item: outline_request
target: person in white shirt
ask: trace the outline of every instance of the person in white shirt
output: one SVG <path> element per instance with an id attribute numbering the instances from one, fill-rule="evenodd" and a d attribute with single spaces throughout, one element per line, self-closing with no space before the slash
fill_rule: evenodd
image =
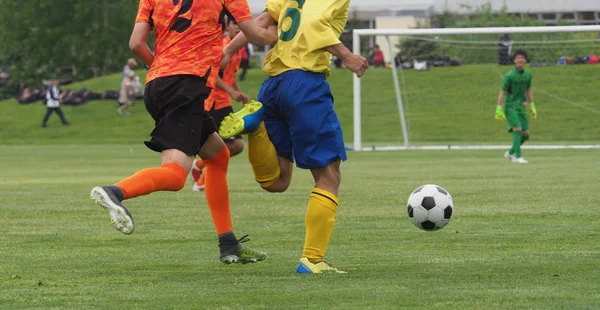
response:
<path id="1" fill-rule="evenodd" d="M 119 101 L 120 106 L 117 110 L 117 113 L 122 116 L 129 116 L 132 114 L 128 111 L 130 106 L 132 106 L 135 99 L 135 92 L 134 85 L 136 82 L 133 71 L 125 73 L 127 75 L 123 78 L 120 89 L 118 103 Z"/>
<path id="2" fill-rule="evenodd" d="M 59 83 L 60 82 L 56 79 L 52 81 L 52 84 L 46 93 L 46 104 L 47 110 L 43 120 L 42 127 L 45 128 L 47 127 L 47 122 L 52 112 L 56 112 L 60 118 L 63 125 L 66 126 L 71 125 L 66 119 L 60 107 L 60 103 L 59 98 L 60 90 L 58 87 Z"/>
<path id="3" fill-rule="evenodd" d="M 131 75 L 133 75 L 134 71 L 133 70 L 137 65 L 137 63 L 135 59 L 134 58 L 130 58 L 127 60 L 127 64 L 124 66 L 123 70 L 122 79 L 124 79 Z"/>

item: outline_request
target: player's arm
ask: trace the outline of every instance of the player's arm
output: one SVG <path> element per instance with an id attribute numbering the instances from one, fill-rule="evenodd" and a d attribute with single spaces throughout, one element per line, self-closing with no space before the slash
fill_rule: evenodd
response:
<path id="1" fill-rule="evenodd" d="M 252 20 L 247 21 L 239 22 L 238 25 L 250 43 L 261 46 L 269 45 L 277 41 L 277 30 L 270 27 L 266 29 L 260 27 Z"/>
<path id="2" fill-rule="evenodd" d="M 368 61 L 363 57 L 359 55 L 353 53 L 341 43 L 333 45 L 324 48 L 333 55 L 341 59 L 347 68 L 353 72 L 359 77 L 361 77 L 369 67 Z"/>
<path id="3" fill-rule="evenodd" d="M 233 87 L 228 85 L 222 80 L 220 76 L 218 78 L 217 76 L 217 81 L 216 86 L 220 89 L 224 91 L 231 97 L 238 102 L 247 103 L 249 102 L 249 98 L 244 93 L 239 90 L 237 90 Z"/>
<path id="4" fill-rule="evenodd" d="M 348 17 L 348 11 L 349 1 L 337 1 L 323 13 L 323 18 L 310 22 L 310 27 L 313 32 L 320 34 L 314 38 L 316 39 L 309 42 L 309 49 L 314 50 L 324 49 L 342 60 L 348 69 L 355 73 L 360 78 L 368 67 L 368 62 L 364 57 L 352 53 L 349 49 L 344 46 L 339 38 L 339 34 L 343 33 Z"/>
<path id="5" fill-rule="evenodd" d="M 245 35 L 249 42 L 259 46 L 269 45 L 277 40 L 277 33 L 258 26 L 256 22 L 252 20 L 252 16 L 246 0 L 225 0 L 224 3 L 225 9 L 236 19 L 241 30 Z"/>
<path id="6" fill-rule="evenodd" d="M 232 85 L 232 88 L 241 94 L 243 96 L 239 97 L 239 98 L 238 102 L 242 102 L 242 104 L 246 104 L 250 102 L 250 100 L 248 96 L 241 90 L 241 88 L 238 83 L 235 79 Z"/>
<path id="7" fill-rule="evenodd" d="M 499 93 L 497 102 L 497 106 L 495 115 L 495 119 L 499 121 L 504 121 L 506 118 L 503 108 L 503 104 L 505 99 L 506 94 L 506 90 L 502 89 Z"/>
<path id="8" fill-rule="evenodd" d="M 533 103 L 534 102 L 532 90 L 531 88 L 528 88 L 526 91 L 527 98 L 529 103 Z"/>
<path id="9" fill-rule="evenodd" d="M 247 38 L 244 33 L 240 33 L 225 47 L 224 54 L 234 55 L 234 54 L 249 43 Z M 274 26 L 276 22 L 268 12 L 264 12 L 257 17 L 254 21 L 257 26 L 264 29 L 268 29 L 270 26 Z"/>
<path id="10" fill-rule="evenodd" d="M 234 80 L 233 85 L 232 83 L 232 88 L 238 91 L 242 91 L 241 88 L 238 83 L 237 80 Z"/>
<path id="11" fill-rule="evenodd" d="M 132 32 L 129 43 L 130 48 L 146 65 L 151 66 L 154 56 L 151 51 L 147 43 L 147 37 L 150 32 L 151 28 L 150 24 L 146 23 L 136 23 Z"/>
<path id="12" fill-rule="evenodd" d="M 497 101 L 498 106 L 502 107 L 503 104 L 505 99 L 506 91 L 502 90 L 499 93 Z"/>
<path id="13" fill-rule="evenodd" d="M 537 111 L 533 96 L 532 90 L 531 88 L 527 88 L 526 93 L 529 104 L 529 107 L 532 113 L 532 119 L 536 119 L 537 117 Z"/>
<path id="14" fill-rule="evenodd" d="M 151 30 L 152 26 L 151 16 L 154 9 L 153 5 L 151 4 L 149 0 L 141 0 L 139 4 L 138 11 L 135 22 L 134 28 L 131 35 L 129 43 L 130 48 L 146 65 L 151 66 L 154 56 L 147 44 L 147 37 Z"/>
<path id="15" fill-rule="evenodd" d="M 220 65 L 221 69 L 225 68 L 228 63 L 233 55 L 249 43 L 247 38 L 244 33 L 239 33 L 224 49 Z M 264 12 L 257 17 L 254 21 L 258 27 L 266 29 L 272 28 L 271 31 L 275 31 L 275 37 L 277 37 L 277 29 L 275 28 L 276 22 L 269 12 Z"/>

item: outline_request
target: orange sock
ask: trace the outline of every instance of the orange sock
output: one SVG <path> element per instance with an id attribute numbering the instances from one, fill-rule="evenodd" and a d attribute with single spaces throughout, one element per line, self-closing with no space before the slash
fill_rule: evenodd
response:
<path id="1" fill-rule="evenodd" d="M 195 161 L 196 165 L 196 168 L 199 169 L 203 169 L 205 167 L 205 163 L 204 163 L 203 159 L 199 158 Z"/>
<path id="2" fill-rule="evenodd" d="M 196 182 L 196 185 L 201 186 L 199 185 L 204 185 L 205 183 L 206 172 L 205 172 L 203 173 L 202 173 Z"/>
<path id="3" fill-rule="evenodd" d="M 115 184 L 117 186 L 121 189 L 124 195 L 124 199 L 128 199 L 149 194 L 156 191 L 177 191 L 183 188 L 185 185 L 187 174 L 186 170 L 175 163 L 163 164 L 160 168 L 149 168 L 143 169 L 131 176 Z"/>
<path id="4" fill-rule="evenodd" d="M 227 172 L 230 155 L 228 147 L 224 147 L 214 158 L 204 160 L 205 166 L 205 170 L 202 176 L 205 176 L 205 193 L 207 201 L 218 236 L 232 231 L 232 223 L 230 209 L 229 194 L 227 180 Z"/>

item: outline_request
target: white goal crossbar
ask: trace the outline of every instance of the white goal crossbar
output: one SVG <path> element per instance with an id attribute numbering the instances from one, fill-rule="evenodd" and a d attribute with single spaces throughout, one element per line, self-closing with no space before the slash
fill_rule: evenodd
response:
<path id="1" fill-rule="evenodd" d="M 393 46 L 390 41 L 390 36 L 440 35 L 481 34 L 505 34 L 579 32 L 600 32 L 600 25 L 589 25 L 585 26 L 550 26 L 528 27 L 498 27 L 476 28 L 431 28 L 409 29 L 353 29 L 353 52 L 357 54 L 361 54 L 360 45 L 361 36 L 384 36 L 388 43 L 390 55 L 394 55 Z M 359 151 L 389 150 L 434 149 L 503 149 L 507 146 L 423 146 L 419 147 L 411 146 L 409 139 L 400 88 L 397 69 L 393 65 L 392 74 L 399 113 L 404 146 L 363 147 L 362 142 L 361 127 L 361 81 L 355 74 L 353 80 L 353 112 L 354 138 L 352 150 Z M 582 145 L 578 146 L 558 145 L 528 145 L 527 148 L 541 148 L 550 149 L 573 148 L 600 148 L 600 145 Z"/>

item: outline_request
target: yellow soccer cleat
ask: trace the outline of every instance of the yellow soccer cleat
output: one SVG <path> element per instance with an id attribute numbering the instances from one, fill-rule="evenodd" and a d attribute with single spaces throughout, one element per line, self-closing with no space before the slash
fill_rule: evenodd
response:
<path id="1" fill-rule="evenodd" d="M 300 274 L 310 274 L 333 273 L 347 273 L 344 271 L 342 271 L 334 267 L 330 264 L 323 260 L 316 263 L 311 263 L 307 257 L 302 257 L 297 268 L 296 272 Z"/>
<path id="2" fill-rule="evenodd" d="M 242 133 L 249 133 L 255 130 L 263 120 L 264 114 L 264 109 L 263 104 L 254 100 L 244 106 L 241 110 L 226 117 L 222 122 L 219 129 L 219 135 L 224 139 L 228 139 Z"/>

